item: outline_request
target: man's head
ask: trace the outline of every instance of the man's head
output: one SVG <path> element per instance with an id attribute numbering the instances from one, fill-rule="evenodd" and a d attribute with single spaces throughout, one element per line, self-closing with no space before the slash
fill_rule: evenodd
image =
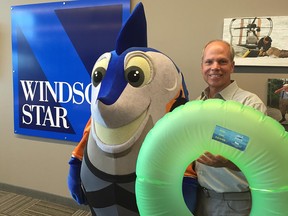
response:
<path id="1" fill-rule="evenodd" d="M 202 72 L 203 77 L 206 83 L 209 85 L 211 97 L 213 97 L 216 93 L 221 91 L 228 86 L 231 82 L 231 73 L 233 73 L 234 67 L 234 50 L 232 46 L 228 42 L 221 40 L 215 40 L 208 42 L 205 46 L 203 50 L 201 66 Z"/>
<path id="2" fill-rule="evenodd" d="M 221 39 L 217 40 L 212 40 L 207 43 L 206 44 L 203 49 L 202 52 L 202 60 L 203 62 L 204 53 L 205 55 L 205 50 L 207 47 L 208 46 L 211 44 L 216 43 L 222 43 L 224 47 L 226 45 L 228 47 L 230 54 L 230 60 L 233 61 L 234 61 L 235 53 L 235 52 L 232 46 L 227 42 L 223 40 L 219 40 Z"/>
<path id="3" fill-rule="evenodd" d="M 264 43 L 267 44 L 270 42 L 271 44 L 272 40 L 271 37 L 267 36 L 265 36 L 263 40 Z"/>

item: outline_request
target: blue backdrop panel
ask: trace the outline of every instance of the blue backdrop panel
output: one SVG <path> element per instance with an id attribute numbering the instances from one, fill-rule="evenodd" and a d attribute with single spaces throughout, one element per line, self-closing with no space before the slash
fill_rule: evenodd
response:
<path id="1" fill-rule="evenodd" d="M 14 105 L 14 132 L 18 134 L 73 141 L 77 142 L 81 139 L 83 130 L 90 115 L 90 75 L 96 59 L 104 52 L 114 50 L 117 36 L 123 24 L 130 14 L 130 0 L 90 1 L 77 1 L 37 4 L 15 6 L 11 7 L 12 27 L 12 49 L 13 71 Z"/>

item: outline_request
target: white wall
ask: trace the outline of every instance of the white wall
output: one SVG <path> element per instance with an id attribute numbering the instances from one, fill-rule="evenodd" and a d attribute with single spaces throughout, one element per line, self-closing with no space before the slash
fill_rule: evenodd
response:
<path id="1" fill-rule="evenodd" d="M 172 0 L 143 0 L 148 24 L 148 40 L 149 46 L 160 50 L 170 56 L 183 71 L 190 94 L 191 99 L 196 98 L 205 86 L 200 73 L 200 58 L 203 45 L 210 40 L 222 37 L 223 19 L 229 17 L 256 16 L 270 16 L 287 15 L 288 0 L 278 0 L 276 4 L 268 0 L 240 1 L 225 0 L 208 2 L 185 0 L 180 1 Z M 70 197 L 66 183 L 66 178 L 69 167 L 67 163 L 75 144 L 62 141 L 15 135 L 13 131 L 13 95 L 11 45 L 10 7 L 14 5 L 32 4 L 53 1 L 25 0 L 5 0 L 0 2 L 0 115 L 0 183 L 9 184 L 65 197 Z M 288 74 L 275 74 L 271 68 L 271 74 L 255 73 L 253 68 L 248 68 L 246 73 L 235 73 L 233 76 L 241 87 L 256 93 L 266 102 L 267 78 L 288 78 Z M 132 9 L 136 4 L 138 0 L 131 0 Z"/>

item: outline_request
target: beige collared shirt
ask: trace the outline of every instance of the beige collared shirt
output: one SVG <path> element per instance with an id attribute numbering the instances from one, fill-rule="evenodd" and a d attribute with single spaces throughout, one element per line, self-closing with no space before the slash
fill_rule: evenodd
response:
<path id="1" fill-rule="evenodd" d="M 247 181 L 245 177 L 241 171 L 237 171 L 231 170 L 227 168 L 216 168 L 209 166 L 196 162 L 196 170 L 199 184 L 203 187 L 213 190 L 220 193 L 225 192 L 238 192 L 245 191 L 249 190 Z M 245 105 L 250 106 L 264 113 L 267 113 L 267 108 L 261 100 L 256 94 L 244 90 L 238 87 L 236 81 L 233 81 L 230 85 L 220 92 L 216 94 L 214 98 L 237 101 Z M 198 99 L 204 100 L 208 99 L 208 89 L 205 90 Z"/>

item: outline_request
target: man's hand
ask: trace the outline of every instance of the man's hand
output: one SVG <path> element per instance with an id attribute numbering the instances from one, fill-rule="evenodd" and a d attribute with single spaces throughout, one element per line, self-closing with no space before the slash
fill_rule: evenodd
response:
<path id="1" fill-rule="evenodd" d="M 217 167 L 215 168 L 224 167 L 237 171 L 240 171 L 240 169 L 233 163 L 227 159 L 223 157 L 220 155 L 214 155 L 209 152 L 205 152 L 204 154 L 200 156 L 197 160 L 197 162 L 199 162 L 208 166 Z"/>

